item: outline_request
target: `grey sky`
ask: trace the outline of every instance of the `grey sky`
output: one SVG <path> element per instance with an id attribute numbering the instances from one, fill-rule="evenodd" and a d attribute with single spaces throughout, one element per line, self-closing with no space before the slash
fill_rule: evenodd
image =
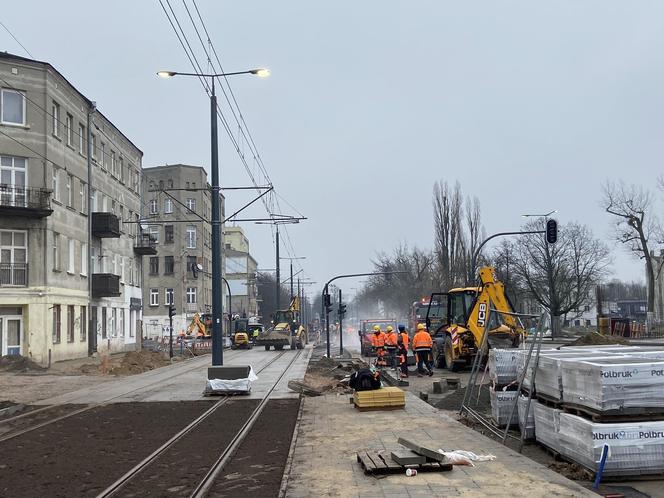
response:
<path id="1" fill-rule="evenodd" d="M 459 180 L 465 192 L 479 196 L 487 233 L 520 228 L 522 213 L 558 209 L 560 222 L 575 220 L 590 225 L 598 236 L 609 237 L 609 219 L 599 207 L 600 185 L 608 177 L 651 186 L 660 172 L 664 137 L 664 3 L 652 1 L 496 1 L 472 2 L 425 1 L 243 2 L 197 0 L 226 71 L 265 66 L 273 71 L 269 80 L 238 76 L 231 83 L 274 184 L 281 195 L 310 219 L 289 229 L 296 252 L 309 258 L 303 264 L 307 275 L 320 283 L 336 273 L 366 271 L 376 251 L 388 250 L 401 241 L 427 248 L 433 245 L 431 193 L 435 179 Z M 49 2 L 26 0 L 3 7 L 1 19 L 38 59 L 49 61 L 82 91 L 144 151 L 144 166 L 181 162 L 209 166 L 209 112 L 205 94 L 195 78 L 162 80 L 153 75 L 157 69 L 192 70 L 157 1 Z M 273 245 L 268 226 L 244 225 L 260 268 L 274 268 Z M 247 185 L 247 175 L 225 136 L 221 143 L 222 184 Z M 642 265 L 616 250 L 615 271 L 620 278 L 642 280 Z M 180 0 L 171 0 L 199 55 L 204 57 Z M 4 31 L 0 31 L 3 50 L 26 55 Z M 228 211 L 246 201 L 246 195 L 228 194 Z M 657 194 L 660 213 L 663 195 Z M 261 215 L 259 207 L 247 214 Z"/>

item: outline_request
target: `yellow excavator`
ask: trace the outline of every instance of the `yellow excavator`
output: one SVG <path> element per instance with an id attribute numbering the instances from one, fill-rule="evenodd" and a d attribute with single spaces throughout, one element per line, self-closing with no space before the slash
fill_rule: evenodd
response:
<path id="1" fill-rule="evenodd" d="M 433 356 L 434 366 L 438 368 L 446 367 L 454 372 L 470 364 L 481 345 L 484 332 L 488 334 L 487 347 L 497 347 L 504 348 L 517 347 L 526 337 L 526 331 L 518 318 L 513 315 L 489 311 L 490 309 L 510 313 L 514 311 L 505 292 L 503 283 L 496 278 L 494 268 L 486 266 L 479 269 L 480 286 L 474 287 L 454 288 L 445 293 L 432 293 L 426 316 L 426 323 L 433 339 Z"/>
<path id="2" fill-rule="evenodd" d="M 199 315 L 199 313 L 195 313 L 192 320 L 190 324 L 187 328 L 185 333 L 187 338 L 207 338 L 211 337 L 212 322 L 210 314 Z"/>
<path id="3" fill-rule="evenodd" d="M 276 311 L 272 321 L 272 325 L 259 333 L 255 341 L 255 346 L 263 345 L 267 351 L 272 347 L 276 350 L 283 350 L 286 345 L 293 349 L 302 349 L 308 342 L 308 335 L 306 330 L 301 322 L 300 315 L 300 305 L 298 297 L 292 299 L 288 309 Z"/>

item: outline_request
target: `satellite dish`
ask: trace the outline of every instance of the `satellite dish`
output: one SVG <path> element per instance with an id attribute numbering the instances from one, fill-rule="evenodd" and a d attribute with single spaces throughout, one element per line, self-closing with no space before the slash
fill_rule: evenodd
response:
<path id="1" fill-rule="evenodd" d="M 199 264 L 196 265 L 196 266 L 199 271 L 203 271 L 203 265 L 199 263 Z"/>

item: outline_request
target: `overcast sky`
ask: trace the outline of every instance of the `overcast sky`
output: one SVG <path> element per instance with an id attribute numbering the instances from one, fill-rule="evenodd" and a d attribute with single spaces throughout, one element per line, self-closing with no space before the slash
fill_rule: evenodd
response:
<path id="1" fill-rule="evenodd" d="M 237 76 L 231 84 L 276 190 L 309 219 L 287 230 L 308 277 L 322 283 L 334 274 L 371 270 L 371 258 L 403 241 L 425 248 L 433 245 L 431 193 L 434 180 L 460 181 L 464 191 L 480 198 L 487 233 L 520 228 L 521 214 L 557 210 L 560 223 L 574 220 L 586 224 L 608 242 L 610 221 L 599 205 L 602 181 L 616 178 L 651 187 L 662 168 L 664 135 L 664 3 L 659 1 L 429 1 L 242 1 L 196 0 L 226 71 L 266 66 L 273 72 L 269 79 Z M 158 1 L 22 1 L 4 5 L 0 18 L 36 58 L 54 65 L 144 151 L 144 167 L 181 162 L 209 167 L 209 114 L 207 96 L 194 78 L 163 80 L 155 76 L 156 69 L 192 70 Z M 274 268 L 274 248 L 269 226 L 244 224 L 260 268 Z M 226 136 L 220 141 L 223 185 L 247 185 L 250 179 Z M 615 276 L 630 280 L 643 280 L 642 264 L 615 250 Z M 170 0 L 199 58 L 205 57 L 180 0 Z M 0 30 L 3 51 L 26 55 L 5 30 Z M 247 195 L 228 192 L 228 213 L 246 201 Z M 264 216 L 259 205 L 246 215 Z M 285 213 L 295 213 L 281 200 Z M 657 193 L 660 213 L 664 197 Z"/>

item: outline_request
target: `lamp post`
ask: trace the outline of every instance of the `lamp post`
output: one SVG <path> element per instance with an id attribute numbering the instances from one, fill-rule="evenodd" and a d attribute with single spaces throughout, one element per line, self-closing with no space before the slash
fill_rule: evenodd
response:
<path id="1" fill-rule="evenodd" d="M 212 212 L 211 220 L 212 238 L 212 366 L 223 366 L 223 343 L 222 326 L 223 314 L 222 291 L 221 287 L 222 279 L 221 256 L 222 252 L 221 235 L 221 215 L 219 203 L 220 190 L 218 155 L 217 110 L 217 101 L 215 91 L 215 78 L 246 74 L 250 74 L 266 78 L 270 72 L 266 69 L 251 69 L 251 70 L 214 74 L 204 74 L 167 71 L 158 71 L 158 76 L 165 78 L 176 76 L 192 76 L 211 79 L 210 107 L 211 127 L 211 188 L 212 200 L 211 204 Z"/>

